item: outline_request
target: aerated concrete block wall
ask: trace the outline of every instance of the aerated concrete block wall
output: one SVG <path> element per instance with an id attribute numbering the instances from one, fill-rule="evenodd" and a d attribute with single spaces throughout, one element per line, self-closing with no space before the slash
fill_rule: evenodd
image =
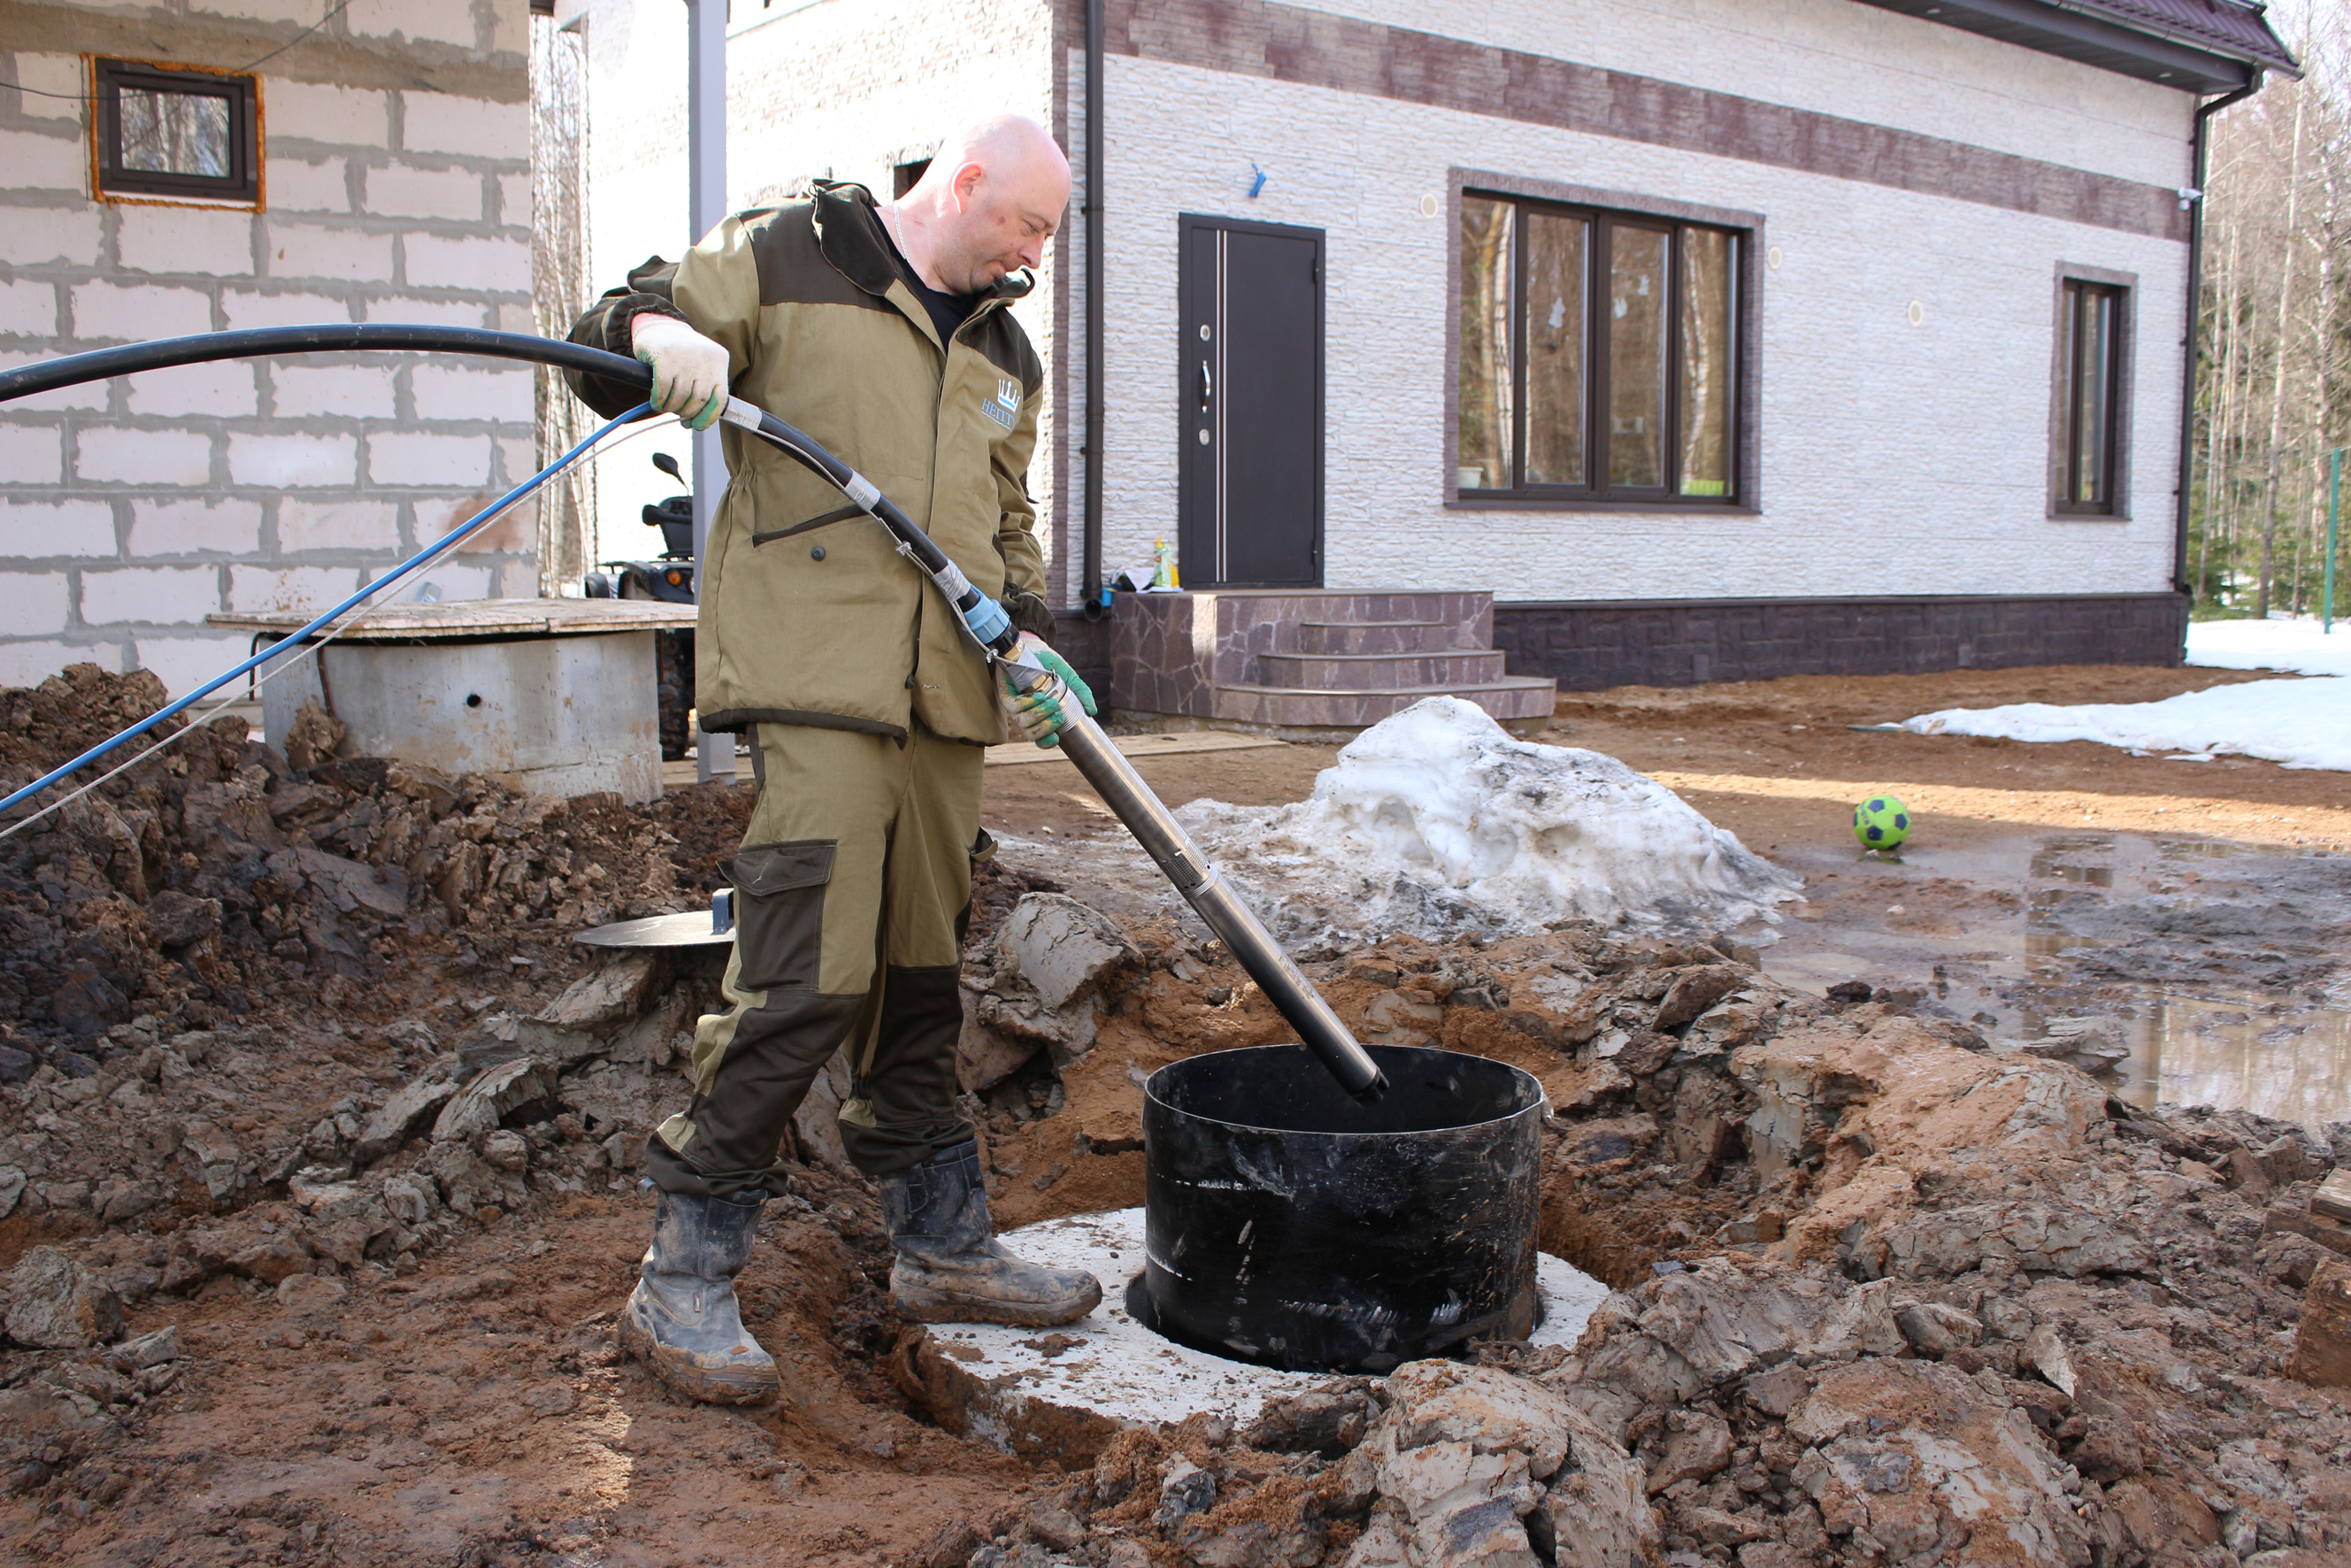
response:
<path id="1" fill-rule="evenodd" d="M 298 323 L 390 320 L 531 331 L 530 163 L 523 0 L 353 4 L 317 39 L 263 67 L 260 87 L 266 156 L 261 209 L 93 199 L 81 52 L 0 55 L 0 365 L 176 334 Z M 533 371 L 478 358 L 309 356 L 199 365 L 84 386 L 0 408 L 0 685 L 34 684 L 72 661 L 155 671 L 175 693 L 234 662 L 249 634 L 205 626 L 211 612 L 323 608 L 449 530 L 535 466 Z M 91 8 L 86 47 L 104 57 L 235 66 L 295 31 L 283 5 L 217 4 L 202 16 L 159 5 L 141 29 Z M 444 599 L 536 594 L 535 520 L 524 511 L 425 575 Z"/>

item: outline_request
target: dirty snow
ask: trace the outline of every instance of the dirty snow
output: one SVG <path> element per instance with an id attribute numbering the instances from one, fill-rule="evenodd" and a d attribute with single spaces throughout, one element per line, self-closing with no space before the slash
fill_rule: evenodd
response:
<path id="1" fill-rule="evenodd" d="M 2351 677 L 2320 677 L 2255 682 L 2209 689 L 2144 704 L 2062 706 L 2021 704 L 1984 709 L 1948 709 L 1910 718 L 1900 727 L 1914 733 L 1997 737 L 2032 742 L 2088 740 L 2140 752 L 2161 752 L 2183 760 L 2208 760 L 2215 754 L 2229 753 L 2276 761 L 2288 768 L 2351 770 Z"/>
<path id="2" fill-rule="evenodd" d="M 1517 741 L 1473 703 L 1436 696 L 1379 723 L 1343 748 L 1304 802 L 1249 809 L 1211 800 L 1192 801 L 1176 813 L 1286 942 L 1334 951 L 1395 932 L 1437 941 L 1473 932 L 1491 936 L 1530 933 L 1566 918 L 1704 932 L 1772 918 L 1771 904 L 1794 896 L 1800 879 L 1758 857 L 1656 781 L 1602 753 Z"/>
<path id="3" fill-rule="evenodd" d="M 2316 618 L 2283 618 L 2193 622 L 2188 630 L 2186 662 L 2191 665 L 2233 669 L 2273 669 L 2310 675 L 2351 676 L 2351 620 L 2339 617 L 2330 634 Z"/>

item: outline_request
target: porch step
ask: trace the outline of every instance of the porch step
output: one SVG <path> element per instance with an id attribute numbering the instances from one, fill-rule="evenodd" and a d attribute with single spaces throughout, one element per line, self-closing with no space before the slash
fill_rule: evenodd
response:
<path id="1" fill-rule="evenodd" d="M 1296 653 L 1338 655 L 1439 653 L 1449 651 L 1456 646 L 1456 629 L 1448 623 L 1427 621 L 1384 621 L 1353 622 L 1307 621 L 1298 624 Z"/>
<path id="2" fill-rule="evenodd" d="M 1264 685 L 1289 689 L 1371 691 L 1414 689 L 1447 689 L 1497 681 L 1504 676 L 1504 654 L 1498 650 L 1450 649 L 1443 652 L 1322 653 L 1288 653 L 1258 654 L 1253 671 Z"/>
<path id="3" fill-rule="evenodd" d="M 1214 719 L 1288 729 L 1358 729 L 1366 727 L 1429 697 L 1449 695 L 1473 702 L 1504 725 L 1538 726 L 1554 712 L 1556 683 L 1548 677 L 1504 676 L 1494 680 L 1375 690 L 1354 688 L 1302 688 L 1258 684 L 1237 684 L 1214 689 Z"/>

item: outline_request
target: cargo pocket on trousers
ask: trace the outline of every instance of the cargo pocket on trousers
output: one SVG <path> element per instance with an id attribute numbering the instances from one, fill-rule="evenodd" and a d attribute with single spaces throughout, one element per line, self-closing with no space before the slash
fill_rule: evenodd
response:
<path id="1" fill-rule="evenodd" d="M 831 876 L 836 847 L 834 841 L 810 841 L 747 847 L 734 860 L 739 970 L 737 983 L 746 991 L 789 986 L 813 986 L 818 978 L 825 890 Z"/>

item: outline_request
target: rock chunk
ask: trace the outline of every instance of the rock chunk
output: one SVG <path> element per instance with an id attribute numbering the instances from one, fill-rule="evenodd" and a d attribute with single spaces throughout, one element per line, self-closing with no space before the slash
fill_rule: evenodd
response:
<path id="1" fill-rule="evenodd" d="M 1103 977 L 1137 956 L 1118 926 L 1103 915 L 1072 898 L 1059 894 L 1031 893 L 1024 894 L 1005 922 L 998 944 L 1048 1009 L 1059 1011 L 1077 996 L 1097 986 Z"/>
<path id="2" fill-rule="evenodd" d="M 121 1302 L 116 1292 L 57 1248 L 43 1246 L 27 1250 L 8 1275 L 8 1306 L 5 1322 L 8 1339 L 27 1347 L 59 1350 L 81 1349 L 119 1339 L 124 1327 Z"/>
<path id="3" fill-rule="evenodd" d="M 2288 1371 L 2294 1377 L 2319 1386 L 2351 1387 L 2351 1263 L 2329 1258 L 2318 1265 L 2304 1293 L 2302 1314 L 2296 1328 L 2294 1353 Z"/>
<path id="4" fill-rule="evenodd" d="M 440 1066 L 405 1085 L 370 1115 L 352 1148 L 354 1161 L 364 1166 L 392 1153 L 426 1128 L 459 1090 L 447 1067 Z"/>
<path id="5" fill-rule="evenodd" d="M 485 1069 L 446 1103 L 433 1128 L 432 1141 L 436 1144 L 473 1140 L 496 1130 L 507 1116 L 521 1107 L 554 1096 L 553 1071 L 526 1056 Z"/>
<path id="6" fill-rule="evenodd" d="M 1293 1396 L 1278 1396 L 1267 1400 L 1259 1416 L 1241 1435 L 1249 1447 L 1269 1452 L 1315 1453 L 1333 1458 L 1359 1445 L 1378 1412 L 1367 1393 L 1359 1388 L 1340 1387 L 1330 1389 L 1311 1389 Z"/>

